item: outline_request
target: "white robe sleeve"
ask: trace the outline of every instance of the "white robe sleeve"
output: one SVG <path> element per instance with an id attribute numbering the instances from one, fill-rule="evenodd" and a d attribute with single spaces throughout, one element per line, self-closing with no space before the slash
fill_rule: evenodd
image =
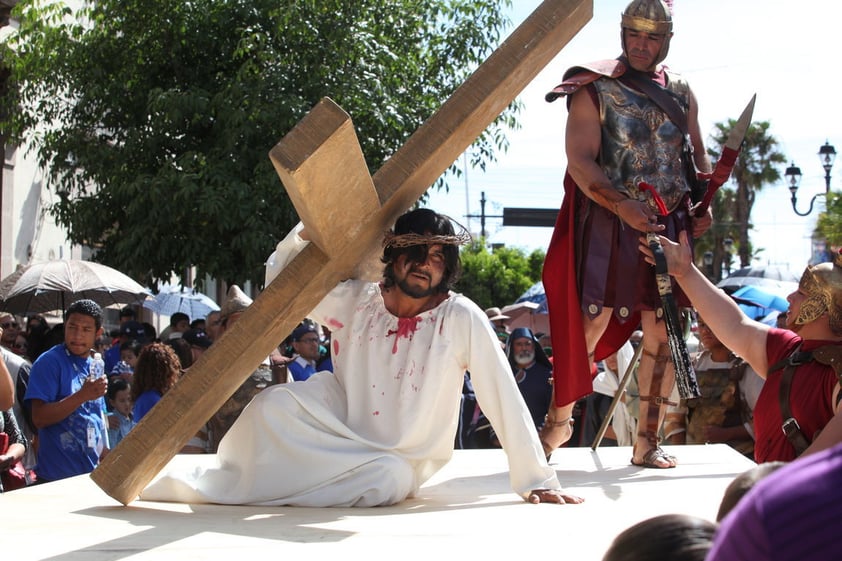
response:
<path id="1" fill-rule="evenodd" d="M 287 235 L 286 237 L 277 244 L 276 249 L 268 258 L 265 264 L 266 269 L 265 274 L 265 285 L 269 285 L 292 260 L 295 256 L 303 250 L 310 242 L 301 238 L 300 233 L 303 229 L 303 225 L 300 221 Z"/>
<path id="2" fill-rule="evenodd" d="M 508 458 L 511 485 L 514 491 L 526 499 L 530 491 L 537 489 L 562 489 L 553 468 L 548 465 L 529 411 L 518 389 L 508 362 L 484 313 L 472 303 L 476 310 L 471 316 L 468 364 L 468 369 L 480 407 L 492 424 Z"/>

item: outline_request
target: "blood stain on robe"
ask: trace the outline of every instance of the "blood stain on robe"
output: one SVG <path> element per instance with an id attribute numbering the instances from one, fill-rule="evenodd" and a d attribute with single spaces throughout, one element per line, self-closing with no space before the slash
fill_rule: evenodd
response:
<path id="1" fill-rule="evenodd" d="M 420 322 L 423 321 L 421 317 L 415 316 L 417 317 L 405 318 L 398 318 L 398 325 L 397 330 L 387 332 L 387 337 L 395 334 L 395 340 L 393 345 L 392 354 L 397 354 L 398 342 L 401 337 L 411 340 L 414 333 L 418 330 Z"/>

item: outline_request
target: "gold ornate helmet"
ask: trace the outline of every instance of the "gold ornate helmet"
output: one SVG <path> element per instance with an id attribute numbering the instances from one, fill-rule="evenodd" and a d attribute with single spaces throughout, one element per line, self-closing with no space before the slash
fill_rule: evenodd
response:
<path id="1" fill-rule="evenodd" d="M 647 33 L 660 34 L 665 37 L 661 50 L 653 65 L 652 69 L 665 59 L 668 53 L 672 31 L 672 25 L 671 2 L 667 3 L 661 0 L 633 0 L 622 13 L 621 28 Z M 625 41 L 625 33 L 623 33 L 622 40 L 623 54 L 628 57 Z"/>
<path id="2" fill-rule="evenodd" d="M 808 297 L 802 301 L 798 315 L 793 322 L 797 325 L 802 325 L 812 322 L 826 312 L 828 313 L 829 327 L 834 334 L 842 335 L 842 254 L 837 253 L 833 262 L 828 262 L 806 267 L 799 284 L 799 290 Z"/>

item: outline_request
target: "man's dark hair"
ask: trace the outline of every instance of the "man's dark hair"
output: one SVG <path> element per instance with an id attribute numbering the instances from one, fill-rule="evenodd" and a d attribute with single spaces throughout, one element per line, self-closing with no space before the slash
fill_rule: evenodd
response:
<path id="1" fill-rule="evenodd" d="M 603 557 L 603 561 L 644 561 L 657 558 L 662 561 L 704 561 L 712 545 L 714 534 L 718 526 L 714 523 L 696 516 L 681 514 L 666 514 L 647 519 L 626 529 L 615 538 Z"/>
<path id="2" fill-rule="evenodd" d="M 189 323 L 190 319 L 188 315 L 184 313 L 180 312 L 175 312 L 177 313 L 172 314 L 170 318 L 170 326 L 176 326 L 180 321 L 184 320 Z"/>
<path id="3" fill-rule="evenodd" d="M 78 314 L 90 316 L 94 319 L 96 328 L 97 330 L 102 327 L 103 319 L 103 312 L 101 307 L 97 303 L 92 300 L 87 299 L 83 299 L 73 302 L 67 309 L 64 317 L 65 319 L 65 323 L 71 314 Z"/>
<path id="4" fill-rule="evenodd" d="M 450 219 L 429 209 L 422 208 L 410 211 L 398 218 L 393 231 L 395 235 L 411 234 L 428 235 L 455 236 L 455 232 Z M 413 245 L 406 247 L 395 247 L 390 245 L 384 248 L 381 260 L 385 265 L 384 272 L 384 287 L 389 288 L 396 284 L 393 265 L 399 256 L 406 255 L 408 262 L 422 263 L 426 261 L 430 245 Z M 452 288 L 458 279 L 461 271 L 459 252 L 459 246 L 454 244 L 442 244 L 442 251 L 444 255 L 445 268 L 441 282 L 435 291 L 439 293 L 446 293 Z"/>

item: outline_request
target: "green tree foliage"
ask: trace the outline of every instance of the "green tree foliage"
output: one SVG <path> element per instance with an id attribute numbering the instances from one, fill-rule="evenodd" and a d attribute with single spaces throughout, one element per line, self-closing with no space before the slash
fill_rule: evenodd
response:
<path id="1" fill-rule="evenodd" d="M 827 195 L 825 212 L 819 214 L 816 226 L 815 233 L 815 238 L 826 240 L 827 246 L 835 252 L 838 248 L 842 247 L 842 197 L 830 191 Z"/>
<path id="2" fill-rule="evenodd" d="M 750 216 L 757 192 L 765 185 L 780 180 L 780 173 L 776 164 L 785 163 L 785 157 L 778 149 L 778 140 L 769 133 L 770 123 L 766 121 L 752 122 L 747 131 L 742 149 L 731 173 L 731 182 L 737 189 L 723 187 L 721 195 L 717 197 L 718 204 L 714 206 L 714 224 L 700 241 L 696 255 L 698 259 L 702 255 L 705 247 L 712 251 L 716 268 L 724 261 L 723 241 L 727 238 L 732 238 L 740 259 L 740 266 L 748 266 L 754 253 L 749 237 L 752 226 Z M 730 119 L 727 123 L 716 123 L 708 151 L 712 159 L 716 160 L 722 151 L 729 134 L 736 124 L 736 120 Z M 722 278 L 717 275 L 714 279 Z"/>
<path id="3" fill-rule="evenodd" d="M 74 14 L 65 5 L 22 0 L 15 9 L 21 24 L 18 36 L 0 54 L 10 73 L 10 93 L 2 101 L 2 107 L 19 107 L 0 127 L 14 141 L 27 139 L 50 174 L 50 187 L 60 196 L 51 211 L 74 243 L 96 247 L 96 259 L 152 284 L 195 264 L 199 274 L 238 284 L 250 280 L 262 285 L 263 263 L 275 243 L 298 219 L 268 157 L 269 149 L 323 97 L 330 96 L 352 116 L 369 168 L 373 173 L 443 102 L 497 45 L 510 23 L 502 10 L 510 3 L 493 0 L 192 0 L 96 0 Z M 516 125 L 517 104 L 513 104 L 474 145 L 472 163 L 481 166 L 507 145 L 502 130 Z"/>
<path id="4" fill-rule="evenodd" d="M 543 251 L 537 249 L 527 256 L 522 249 L 509 247 L 495 248 L 492 252 L 487 249 L 484 240 L 474 242 L 461 251 L 462 275 L 455 289 L 468 297 L 484 309 L 495 306 L 501 307 L 513 303 L 530 287 L 541 279 L 541 269 L 545 255 Z"/>

